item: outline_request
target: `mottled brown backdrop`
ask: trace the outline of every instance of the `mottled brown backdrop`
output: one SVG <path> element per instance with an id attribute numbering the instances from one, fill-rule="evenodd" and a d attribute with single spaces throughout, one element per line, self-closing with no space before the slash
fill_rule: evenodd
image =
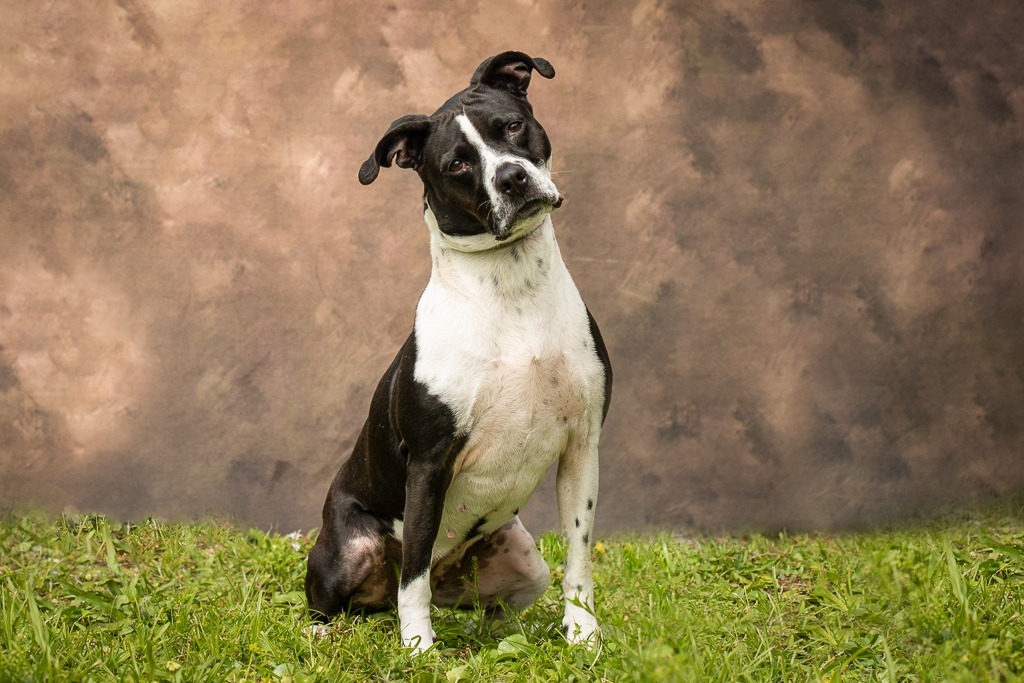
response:
<path id="1" fill-rule="evenodd" d="M 1024 489 L 1024 5 L 1018 2 L 781 0 L 432 2 L 130 0 L 0 1 L 0 485 L 0 507 L 21 504 L 181 519 L 213 514 L 279 530 L 316 527 L 326 487 L 361 424 L 376 381 L 409 331 L 416 299 L 428 276 L 427 238 L 415 174 L 393 169 L 367 189 L 357 184 L 357 169 L 392 118 L 431 110 L 464 84 L 481 58 L 514 48 L 550 59 L 559 74 L 553 81 L 535 80 L 531 99 L 555 146 L 557 179 L 568 199 L 554 217 L 563 253 L 608 342 L 617 373 L 613 404 L 603 441 L 599 528 L 832 528 L 873 522 L 945 502 L 984 498 Z M 551 528 L 556 518 L 550 481 L 524 514 L 530 525 Z"/>

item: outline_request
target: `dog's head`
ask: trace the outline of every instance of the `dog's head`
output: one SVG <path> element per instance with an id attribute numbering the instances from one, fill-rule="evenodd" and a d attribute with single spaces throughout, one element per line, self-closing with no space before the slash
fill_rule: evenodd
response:
<path id="1" fill-rule="evenodd" d="M 551 147 L 546 133 L 534 117 L 526 96 L 533 70 L 548 79 L 555 77 L 554 68 L 545 60 L 517 52 L 505 52 L 483 61 L 473 74 L 469 87 L 453 96 L 432 115 L 407 115 L 393 122 L 359 172 L 359 181 L 365 185 L 375 181 L 381 167 L 414 168 L 424 183 L 427 218 L 454 248 L 473 251 L 490 249 L 523 237 L 541 224 L 545 215 L 561 204 L 562 198 L 550 174 Z"/>

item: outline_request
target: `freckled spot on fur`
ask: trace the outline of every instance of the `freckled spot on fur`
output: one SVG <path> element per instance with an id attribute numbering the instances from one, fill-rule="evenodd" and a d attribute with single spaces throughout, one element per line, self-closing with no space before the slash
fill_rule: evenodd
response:
<path id="1" fill-rule="evenodd" d="M 497 277 L 498 276 L 492 276 L 492 283 L 494 287 L 498 287 L 499 285 L 499 281 Z"/>
<path id="2" fill-rule="evenodd" d="M 583 536 L 583 542 L 586 544 L 590 543 L 589 542 L 589 534 L 587 533 L 586 532 Z"/>
<path id="3" fill-rule="evenodd" d="M 579 518 L 576 518 L 575 520 L 575 524 L 576 528 L 579 528 L 580 526 L 580 522 Z"/>
<path id="4" fill-rule="evenodd" d="M 512 514 L 515 516 L 519 514 L 520 510 L 518 507 L 514 509 Z"/>
<path id="5" fill-rule="evenodd" d="M 587 504 L 587 510 L 592 510 L 594 505 L 594 503 L 592 499 L 588 499 Z"/>

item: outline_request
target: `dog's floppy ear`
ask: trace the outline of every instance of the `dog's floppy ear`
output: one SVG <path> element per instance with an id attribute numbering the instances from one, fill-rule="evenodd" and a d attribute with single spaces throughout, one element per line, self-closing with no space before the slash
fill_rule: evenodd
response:
<path id="1" fill-rule="evenodd" d="M 470 87 L 481 85 L 504 89 L 516 96 L 525 98 L 530 83 L 532 70 L 536 70 L 541 76 L 550 79 L 555 76 L 555 70 L 549 62 L 542 58 L 534 58 L 522 52 L 508 51 L 491 57 L 480 64 L 471 78 Z"/>
<path id="2" fill-rule="evenodd" d="M 378 176 L 380 167 L 391 167 L 392 161 L 402 168 L 419 168 L 422 163 L 425 138 L 430 129 L 429 117 L 417 114 L 404 116 L 394 121 L 377 145 L 374 151 L 362 165 L 359 171 L 359 182 L 364 185 L 372 183 Z"/>

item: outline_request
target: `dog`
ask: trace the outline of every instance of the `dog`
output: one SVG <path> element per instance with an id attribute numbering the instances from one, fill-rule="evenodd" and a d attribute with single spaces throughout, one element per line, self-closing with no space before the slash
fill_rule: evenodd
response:
<path id="1" fill-rule="evenodd" d="M 493 610 L 526 608 L 549 588 L 550 572 L 518 514 L 555 461 L 560 526 L 568 541 L 563 584 L 565 633 L 571 642 L 587 643 L 600 637 L 594 610 L 591 545 L 598 486 L 598 442 L 611 397 L 612 372 L 602 336 L 560 256 L 550 215 L 564 201 L 551 176 L 551 145 L 526 96 L 533 72 L 552 79 L 556 72 L 546 60 L 510 50 L 487 59 L 475 71 L 469 84 L 431 115 L 406 115 L 393 122 L 359 171 L 359 182 L 368 186 L 391 163 L 417 172 L 424 185 L 424 217 L 430 233 L 431 275 L 416 308 L 413 330 L 378 384 L 350 458 L 342 464 L 327 493 L 321 529 L 309 556 L 305 586 L 310 612 L 321 622 L 342 611 L 379 611 L 397 606 L 402 643 L 416 655 L 434 645 L 429 606 L 481 606 Z"/>

